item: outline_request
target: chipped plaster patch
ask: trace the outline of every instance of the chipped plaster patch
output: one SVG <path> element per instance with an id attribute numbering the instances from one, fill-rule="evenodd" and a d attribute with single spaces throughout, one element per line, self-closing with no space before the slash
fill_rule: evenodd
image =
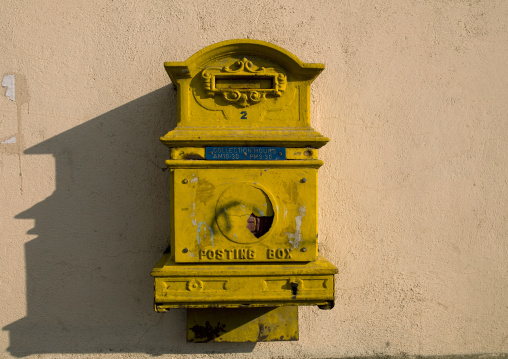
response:
<path id="1" fill-rule="evenodd" d="M 14 75 L 5 75 L 2 80 L 2 84 L 1 82 L 2 87 L 6 87 L 6 89 L 5 96 L 10 98 L 10 100 L 15 101 L 15 80 Z"/>
<path id="2" fill-rule="evenodd" d="M 16 137 L 14 136 L 10 138 L 1 142 L 0 143 L 5 144 L 9 144 L 16 143 Z"/>

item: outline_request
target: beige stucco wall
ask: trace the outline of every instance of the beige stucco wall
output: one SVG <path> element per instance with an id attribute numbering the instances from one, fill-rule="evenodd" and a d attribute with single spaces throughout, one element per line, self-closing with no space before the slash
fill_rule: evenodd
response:
<path id="1" fill-rule="evenodd" d="M 504 1 L 151 1 L 15 1 L 0 3 L 0 75 L 15 75 L 15 100 L 0 95 L 0 143 L 0 174 L 0 326 L 0 348 L 3 357 L 32 355 L 36 358 L 110 358 L 177 357 L 320 358 L 354 356 L 508 353 L 508 2 Z M 335 309 L 300 308 L 300 338 L 299 342 L 246 344 L 186 344 L 184 310 L 175 310 L 165 314 L 153 313 L 150 270 L 168 243 L 168 172 L 162 170 L 169 151 L 157 140 L 175 121 L 175 97 L 163 68 L 163 61 L 182 61 L 206 45 L 231 38 L 252 38 L 271 42 L 292 52 L 305 62 L 323 62 L 327 67 L 312 86 L 312 125 L 332 141 L 321 150 L 319 236 L 322 253 L 338 267 Z"/>

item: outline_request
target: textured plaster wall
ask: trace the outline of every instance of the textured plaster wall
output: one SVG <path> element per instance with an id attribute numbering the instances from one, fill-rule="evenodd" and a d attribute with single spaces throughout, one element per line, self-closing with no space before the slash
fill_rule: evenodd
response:
<path id="1" fill-rule="evenodd" d="M 155 1 L 2 1 L 0 5 L 0 75 L 15 75 L 15 100 L 0 94 L 0 172 L 0 349 L 3 357 L 64 358 L 140 358 L 153 356 L 191 358 L 315 358 L 389 355 L 508 354 L 508 2 L 504 1 Z M 319 152 L 326 165 L 320 170 L 319 227 L 320 251 L 340 268 L 336 288 L 337 306 L 331 311 L 300 308 L 300 341 L 281 343 L 194 345 L 185 343 L 185 311 L 175 310 L 163 315 L 153 313 L 150 270 L 168 243 L 168 172 L 162 168 L 169 151 L 157 140 L 175 121 L 175 96 L 163 67 L 163 61 L 182 61 L 205 46 L 231 38 L 250 38 L 268 41 L 288 49 L 305 62 L 323 62 L 327 68 L 312 86 L 312 125 L 332 141 Z"/>

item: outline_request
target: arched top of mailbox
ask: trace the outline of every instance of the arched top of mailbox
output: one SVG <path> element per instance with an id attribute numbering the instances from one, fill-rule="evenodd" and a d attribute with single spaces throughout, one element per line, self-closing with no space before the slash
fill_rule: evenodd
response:
<path id="1" fill-rule="evenodd" d="M 165 67 L 173 83 L 177 88 L 177 127 L 161 138 L 162 142 L 170 147 L 193 146 L 266 146 L 307 147 L 319 148 L 329 140 L 310 127 L 310 85 L 324 68 L 324 64 L 312 64 L 304 63 L 291 53 L 273 44 L 256 40 L 243 39 L 225 41 L 207 47 L 199 51 L 183 62 L 166 62 Z"/>
<path id="2" fill-rule="evenodd" d="M 306 81 L 312 81 L 325 68 L 324 64 L 316 63 L 304 63 L 293 54 L 286 50 L 276 45 L 263 41 L 247 39 L 240 39 L 238 40 L 229 40 L 217 43 L 204 48 L 193 55 L 183 62 L 165 62 L 165 67 L 173 83 L 177 84 L 179 79 L 192 77 L 195 73 L 200 71 L 209 64 L 222 58 L 235 57 L 245 57 L 254 56 L 261 57 L 274 62 L 301 80 Z"/>

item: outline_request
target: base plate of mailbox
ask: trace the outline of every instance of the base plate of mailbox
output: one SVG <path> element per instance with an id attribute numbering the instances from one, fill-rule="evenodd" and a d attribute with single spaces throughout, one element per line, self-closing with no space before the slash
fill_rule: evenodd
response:
<path id="1" fill-rule="evenodd" d="M 196 343 L 217 342 L 249 342 L 272 341 L 293 341 L 299 339 L 298 322 L 298 306 L 284 306 L 281 307 L 247 308 L 227 309 L 187 309 L 187 341 Z"/>

